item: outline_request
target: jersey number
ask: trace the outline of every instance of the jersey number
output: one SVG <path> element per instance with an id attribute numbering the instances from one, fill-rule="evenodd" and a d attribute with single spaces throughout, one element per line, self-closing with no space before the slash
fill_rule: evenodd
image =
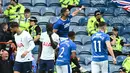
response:
<path id="1" fill-rule="evenodd" d="M 99 52 L 97 51 L 101 52 L 101 41 L 94 41 L 94 46 L 95 52 Z M 97 46 L 98 43 L 98 48 Z"/>
<path id="2" fill-rule="evenodd" d="M 64 47 L 61 48 L 62 50 L 59 56 L 60 57 L 62 58 L 63 56 L 64 51 Z"/>

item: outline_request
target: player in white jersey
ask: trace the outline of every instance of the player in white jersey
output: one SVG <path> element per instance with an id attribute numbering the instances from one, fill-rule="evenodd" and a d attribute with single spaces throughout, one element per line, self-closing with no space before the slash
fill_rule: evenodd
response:
<path id="1" fill-rule="evenodd" d="M 14 73 L 31 73 L 32 67 L 32 63 L 33 59 L 31 51 L 32 51 L 35 46 L 33 39 L 30 34 L 26 31 L 23 30 L 23 31 L 19 29 L 19 24 L 16 22 L 11 22 L 10 25 L 11 32 L 16 32 L 14 36 L 15 37 L 15 41 L 17 45 L 17 52 L 15 60 L 14 69 Z"/>
<path id="2" fill-rule="evenodd" d="M 54 67 L 55 53 L 54 48 L 55 50 L 59 42 L 59 36 L 55 33 L 52 32 L 53 28 L 53 25 L 52 24 L 48 24 L 47 23 L 46 28 L 47 31 L 42 33 L 40 37 L 40 41 L 42 42 L 42 47 L 41 45 L 42 48 L 40 52 L 41 52 L 40 61 L 39 65 L 40 69 L 39 67 L 39 73 L 46 73 L 46 71 L 49 73 L 53 73 L 54 71 Z M 54 46 L 55 44 L 55 48 Z"/>

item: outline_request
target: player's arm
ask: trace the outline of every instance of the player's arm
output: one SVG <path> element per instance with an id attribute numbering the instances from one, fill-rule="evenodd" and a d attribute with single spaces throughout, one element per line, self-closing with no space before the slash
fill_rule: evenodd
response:
<path id="1" fill-rule="evenodd" d="M 72 16 L 76 16 L 83 8 L 85 8 L 83 5 L 82 7 L 78 9 L 72 13 Z"/>
<path id="2" fill-rule="evenodd" d="M 38 27 L 36 27 L 36 35 L 38 35 L 34 38 L 34 42 L 38 41 L 40 38 L 41 33 L 41 29 L 38 25 Z"/>
<path id="3" fill-rule="evenodd" d="M 106 43 L 108 51 L 112 57 L 113 59 L 113 63 L 116 64 L 116 59 L 114 54 L 113 49 L 110 43 L 110 41 L 106 41 Z"/>
<path id="4" fill-rule="evenodd" d="M 72 58 L 76 58 L 76 44 L 72 43 L 71 45 L 72 47 L 71 51 L 72 55 L 71 54 Z"/>
<path id="5" fill-rule="evenodd" d="M 58 22 L 58 21 L 54 24 L 53 28 L 53 32 L 56 33 L 57 33 L 58 30 L 60 26 Z"/>
<path id="6" fill-rule="evenodd" d="M 29 44 L 29 48 L 26 50 L 29 52 L 33 50 L 35 46 L 33 39 L 29 33 L 28 32 L 27 39 L 27 40 Z"/>

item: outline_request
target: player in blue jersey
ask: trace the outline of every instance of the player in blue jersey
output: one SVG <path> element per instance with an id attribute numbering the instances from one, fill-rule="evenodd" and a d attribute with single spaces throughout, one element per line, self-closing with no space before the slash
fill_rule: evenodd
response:
<path id="1" fill-rule="evenodd" d="M 69 9 L 65 8 L 62 8 L 61 11 L 61 18 L 54 24 L 53 28 L 53 32 L 57 33 L 59 36 L 61 41 L 63 38 L 63 40 L 68 37 L 69 30 L 70 22 L 71 18 L 76 15 L 79 13 L 77 12 L 80 12 L 84 7 L 83 5 L 82 7 L 75 11 L 71 14 L 70 13 Z"/>
<path id="2" fill-rule="evenodd" d="M 72 34 L 68 36 L 69 38 L 65 40 L 60 42 L 59 47 L 58 57 L 56 61 L 56 65 L 57 73 L 72 73 L 72 71 L 70 65 L 70 57 L 75 58 L 76 58 L 76 44 L 73 42 L 75 38 L 75 34 Z"/>
<path id="3" fill-rule="evenodd" d="M 92 73 L 99 73 L 101 70 L 101 73 L 108 73 L 108 50 L 110 54 L 113 58 L 113 63 L 115 64 L 116 63 L 116 59 L 114 55 L 113 50 L 110 43 L 110 39 L 109 35 L 105 34 L 104 31 L 105 31 L 107 26 L 106 23 L 102 22 L 100 22 L 99 25 L 99 30 L 100 28 L 99 32 L 96 33 L 92 35 L 91 42 L 92 40 L 92 61 L 91 65 L 92 69 Z"/>

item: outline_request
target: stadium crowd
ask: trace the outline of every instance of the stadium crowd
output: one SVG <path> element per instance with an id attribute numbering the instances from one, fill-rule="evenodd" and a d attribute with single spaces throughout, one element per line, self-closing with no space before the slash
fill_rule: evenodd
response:
<path id="1" fill-rule="evenodd" d="M 119 29 L 117 26 L 113 27 L 111 32 L 108 32 L 107 28 L 107 24 L 108 25 L 103 17 L 103 12 L 100 11 L 102 10 L 97 10 L 93 12 L 94 16 L 90 17 L 87 22 L 86 27 L 87 31 L 87 36 L 91 36 L 91 52 L 92 58 L 90 62 L 91 66 L 91 71 L 89 71 L 84 67 L 80 64 L 80 57 L 76 56 L 77 52 L 76 48 L 78 48 L 76 42 L 75 43 L 76 33 L 73 31 L 69 31 L 70 29 L 70 24 L 71 20 L 74 16 L 78 15 L 80 11 L 81 11 L 88 7 L 83 5 L 79 5 L 80 0 L 59 0 L 60 3 L 62 8 L 60 12 L 61 16 L 60 17 L 57 21 L 53 22 L 48 22 L 48 23 L 44 32 L 38 23 L 38 18 L 34 16 L 32 16 L 31 11 L 30 9 L 19 3 L 19 0 L 10 0 L 10 3 L 5 10 L 6 11 L 2 11 L 2 1 L 0 0 L 0 12 L 2 16 L 8 18 L 8 22 L 2 22 L 0 25 L 0 73 L 53 73 L 111 73 L 109 70 L 109 62 L 110 64 L 114 63 L 113 65 L 118 63 L 118 59 L 117 61 L 118 56 L 124 56 L 126 57 L 121 60 L 123 60 L 120 66 L 120 67 L 116 73 L 130 73 L 130 52 L 126 53 L 122 53 L 122 50 L 124 46 L 129 47 L 130 45 L 129 43 L 126 43 L 118 33 Z M 78 7 L 78 9 L 77 9 L 70 14 L 70 10 L 74 7 Z M 112 57 L 111 61 L 109 61 L 109 57 Z"/>

